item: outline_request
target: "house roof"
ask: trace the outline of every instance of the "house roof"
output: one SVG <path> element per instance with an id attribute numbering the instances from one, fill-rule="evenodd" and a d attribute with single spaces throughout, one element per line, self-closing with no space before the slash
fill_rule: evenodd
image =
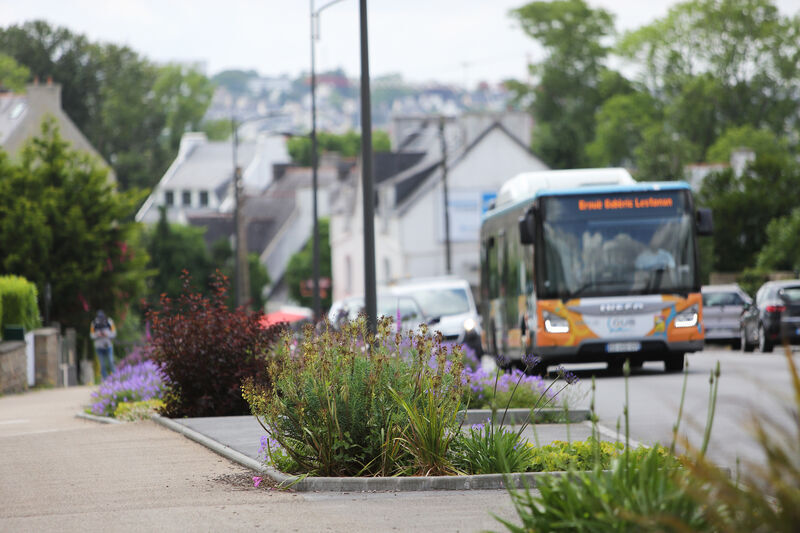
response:
<path id="1" fill-rule="evenodd" d="M 11 93 L 0 94 L 0 145 L 4 145 L 11 136 L 16 128 L 23 122 L 28 111 L 27 98 L 23 95 Z"/>
<path id="2" fill-rule="evenodd" d="M 219 191 L 220 186 L 226 187 L 232 178 L 233 172 L 233 149 L 231 143 L 226 141 L 212 141 L 194 146 L 172 175 L 159 186 L 168 189 L 202 189 Z M 256 143 L 252 142 L 239 143 L 237 154 L 238 165 L 244 169 L 252 162 L 256 151 Z"/>
<path id="3" fill-rule="evenodd" d="M 395 206 L 402 210 L 404 206 L 417 191 L 422 189 L 423 185 L 431 181 L 434 175 L 440 176 L 442 172 L 436 173 L 442 166 L 442 159 L 441 148 L 437 145 L 428 152 L 428 156 L 417 165 L 408 171 L 399 175 L 394 178 L 395 196 Z M 458 149 L 453 153 L 448 155 L 448 168 L 452 168 L 460 164 L 492 131 L 500 131 L 509 138 L 523 150 L 531 155 L 534 155 L 528 147 L 499 121 L 495 121 L 474 138 L 469 144 Z"/>

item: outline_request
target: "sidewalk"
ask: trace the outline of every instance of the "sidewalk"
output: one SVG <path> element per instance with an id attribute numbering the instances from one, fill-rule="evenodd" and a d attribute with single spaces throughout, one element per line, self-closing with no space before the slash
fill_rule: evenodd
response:
<path id="1" fill-rule="evenodd" d="M 336 531 L 361 532 L 386 531 L 472 531 L 504 529 L 489 513 L 517 521 L 506 491 L 445 491 L 402 493 L 288 493 L 252 488 L 252 473 L 193 442 L 150 421 L 112 425 L 100 424 L 74 417 L 88 401 L 92 388 L 74 387 L 29 392 L 21 395 L 0 397 L 0 527 L 0 531 L 200 531 Z"/>

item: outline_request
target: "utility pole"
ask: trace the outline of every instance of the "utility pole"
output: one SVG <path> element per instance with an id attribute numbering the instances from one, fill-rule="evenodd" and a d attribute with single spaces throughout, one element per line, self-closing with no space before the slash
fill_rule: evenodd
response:
<path id="1" fill-rule="evenodd" d="M 244 199 L 241 175 L 241 168 L 238 163 L 238 125 L 234 117 L 232 117 L 233 141 L 233 178 L 235 241 L 234 260 L 235 264 L 236 300 L 237 307 L 247 304 L 249 297 L 249 267 L 247 257 L 246 228 L 244 213 Z"/>
<path id="2" fill-rule="evenodd" d="M 374 193 L 372 159 L 371 116 L 371 105 L 368 51 L 367 10 L 367 0 L 360 0 L 361 81 L 360 95 L 361 101 L 362 167 L 364 246 L 365 284 L 365 310 L 370 331 L 377 332 L 377 307 L 374 230 Z"/>
<path id="3" fill-rule="evenodd" d="M 441 164 L 442 170 L 443 200 L 445 235 L 446 272 L 448 275 L 452 274 L 451 257 L 450 223 L 449 210 L 448 185 L 447 181 L 448 173 L 447 146 L 445 136 L 445 118 L 442 114 L 439 118 L 439 132 L 442 160 Z"/>

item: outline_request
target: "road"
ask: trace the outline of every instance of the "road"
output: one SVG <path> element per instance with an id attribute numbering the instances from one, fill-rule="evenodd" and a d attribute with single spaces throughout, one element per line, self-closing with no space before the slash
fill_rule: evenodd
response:
<path id="1" fill-rule="evenodd" d="M 709 375 L 718 361 L 721 368 L 717 405 L 707 456 L 719 465 L 735 469 L 738 456 L 743 469 L 763 463 L 764 457 L 752 436 L 752 422 L 754 417 L 764 420 L 768 417 L 776 421 L 779 427 L 792 428 L 794 424 L 786 409 L 792 402 L 792 390 L 785 353 L 777 348 L 773 354 L 754 353 L 746 354 L 719 346 L 708 346 L 705 351 L 688 355 L 689 369 L 684 414 L 680 432 L 695 448 L 701 445 L 709 405 Z M 661 362 L 648 362 L 639 370 L 634 370 L 628 382 L 629 389 L 630 437 L 646 444 L 660 443 L 668 445 L 672 440 L 672 429 L 677 417 L 684 374 L 665 374 Z M 619 374 L 610 373 L 600 365 L 571 365 L 568 367 L 581 377 L 581 386 L 587 395 L 584 402 L 587 406 L 592 374 L 596 377 L 596 410 L 601 425 L 616 431 L 618 422 L 624 435 L 623 407 L 625 403 L 625 378 Z M 794 348 L 793 359 L 800 365 L 800 351 Z M 779 433 L 773 429 L 770 434 Z"/>

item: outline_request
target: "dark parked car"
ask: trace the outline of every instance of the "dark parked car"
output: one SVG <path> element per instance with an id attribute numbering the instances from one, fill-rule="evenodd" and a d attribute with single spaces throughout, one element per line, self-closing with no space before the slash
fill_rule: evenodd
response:
<path id="1" fill-rule="evenodd" d="M 752 351 L 756 344 L 761 352 L 771 352 L 775 346 L 786 342 L 790 344 L 800 344 L 800 280 L 768 281 L 759 290 L 756 296 L 755 305 L 747 306 L 742 316 L 742 333 L 741 346 L 744 351 Z"/>
<path id="2" fill-rule="evenodd" d="M 703 312 L 703 322 L 706 342 L 722 342 L 731 344 L 735 350 L 739 348 L 741 336 L 740 325 L 741 317 L 746 305 L 752 305 L 752 300 L 748 294 L 736 284 L 722 284 L 702 286 Z"/>

